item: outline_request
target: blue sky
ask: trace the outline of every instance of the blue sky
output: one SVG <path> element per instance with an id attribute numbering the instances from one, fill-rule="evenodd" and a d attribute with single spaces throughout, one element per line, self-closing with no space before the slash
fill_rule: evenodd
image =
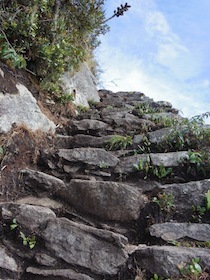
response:
<path id="1" fill-rule="evenodd" d="M 101 45 L 96 51 L 96 56 L 103 71 L 101 75 L 101 87 L 115 91 L 139 91 L 152 98 L 156 101 L 162 100 L 171 102 L 173 106 L 181 111 L 183 116 L 188 117 L 210 111 L 210 22 L 209 18 L 210 12 L 210 0 L 127 0 L 131 7 L 122 17 L 115 18 L 108 22 L 110 27 L 110 31 L 101 37 Z M 107 18 L 112 15 L 117 6 L 126 3 L 118 0 L 107 0 L 105 6 L 106 14 Z"/>

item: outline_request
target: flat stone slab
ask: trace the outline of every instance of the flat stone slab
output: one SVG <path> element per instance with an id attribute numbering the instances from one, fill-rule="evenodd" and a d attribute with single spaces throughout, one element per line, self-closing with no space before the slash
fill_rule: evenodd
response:
<path id="1" fill-rule="evenodd" d="M 146 196 L 142 195 L 137 189 L 126 184 L 119 183 L 107 181 L 91 181 L 75 179 L 70 182 L 68 186 L 68 192 L 64 198 L 76 208 L 84 212 L 89 213 L 104 219 L 121 221 L 122 222 L 136 220 L 139 216 L 142 207 L 143 207 L 146 200 Z"/>
<path id="2" fill-rule="evenodd" d="M 51 130 L 54 131 L 57 126 L 43 114 L 38 105 L 36 100 L 33 96 L 31 92 L 23 85 L 18 83 L 16 85 L 16 89 L 18 93 L 14 92 L 11 92 L 4 94 L 0 91 L 0 133 L 5 133 L 9 132 L 12 127 L 12 123 L 20 124 L 24 124 L 28 127 L 33 130 L 41 129 L 42 131 L 47 132 Z"/>
<path id="3" fill-rule="evenodd" d="M 16 200 L 15 203 L 20 204 L 28 204 L 33 205 L 46 207 L 52 209 L 57 209 L 57 210 L 62 208 L 63 206 L 63 204 L 61 203 L 46 197 L 41 198 L 30 196 L 20 199 Z"/>
<path id="4" fill-rule="evenodd" d="M 150 143 L 155 144 L 160 144 L 166 137 L 172 133 L 174 129 L 172 128 L 164 128 L 150 132 L 148 132 L 148 138 Z"/>
<path id="5" fill-rule="evenodd" d="M 63 192 L 61 191 L 65 191 L 66 187 L 64 182 L 60 179 L 54 176 L 47 174 L 43 172 L 38 171 L 29 169 L 23 169 L 19 171 L 22 176 L 22 179 L 25 185 L 26 186 L 32 189 L 36 189 L 39 188 L 43 190 L 48 191 L 53 194 L 58 194 Z"/>
<path id="6" fill-rule="evenodd" d="M 26 270 L 27 273 L 32 273 L 30 274 L 38 275 L 46 277 L 50 277 L 50 276 L 54 278 L 55 277 L 63 277 L 66 279 L 70 279 L 85 280 L 94 280 L 93 278 L 89 276 L 82 273 L 79 273 L 71 269 L 42 269 L 34 267 L 28 267 Z"/>
<path id="7" fill-rule="evenodd" d="M 115 167 L 119 161 L 119 159 L 103 149 L 97 148 L 76 148 L 74 149 L 69 149 L 71 150 L 65 149 L 61 149 L 58 151 L 58 155 L 60 158 L 73 163 L 79 162 L 95 166 L 102 167 Z"/>
<path id="8" fill-rule="evenodd" d="M 200 241 L 210 241 L 210 225 L 208 224 L 188 223 L 171 223 L 167 223 L 155 224 L 151 226 L 150 225 L 149 231 L 151 236 L 155 236 L 164 240 L 167 241 L 177 240 L 181 238 L 187 237 Z"/>
<path id="9" fill-rule="evenodd" d="M 47 248 L 54 252 L 55 255 L 71 265 L 78 265 L 81 267 L 88 269 L 94 273 L 104 275 L 104 274 L 111 275 L 117 274 L 121 266 L 125 264 L 128 257 L 127 253 L 123 249 L 123 244 L 127 244 L 127 239 L 122 235 L 114 233 L 110 231 L 97 229 L 96 228 L 73 222 L 65 218 L 58 218 L 48 222 L 47 227 L 41 233 Z"/>
<path id="10" fill-rule="evenodd" d="M 15 259 L 15 258 L 12 257 L 12 256 L 7 250 L 4 246 L 0 246 L 0 270 L 3 269 L 9 270 L 13 272 L 18 272 L 19 270 L 19 266 Z"/>
<path id="11" fill-rule="evenodd" d="M 40 227 L 46 224 L 48 220 L 56 218 L 56 216 L 54 212 L 50 209 L 46 207 L 38 206 L 23 204 L 21 205 L 13 203 L 8 203 L 2 206 L 2 218 L 6 220 L 11 220 L 16 217 L 17 224 L 21 224 L 20 225 L 25 227 L 31 231 L 32 232 L 38 231 Z"/>
<path id="12" fill-rule="evenodd" d="M 98 137 L 92 136 L 90 135 L 78 134 L 73 137 L 74 143 L 74 147 L 88 147 L 101 148 L 106 146 L 110 139 L 111 140 L 113 136 L 113 135 L 104 136 Z"/>
<path id="13" fill-rule="evenodd" d="M 163 165 L 165 167 L 176 167 L 180 165 L 180 162 L 181 160 L 189 157 L 188 155 L 188 151 L 178 151 L 180 152 L 176 152 L 160 153 L 156 153 L 158 154 L 151 153 L 150 156 L 151 160 L 151 164 L 157 166 Z"/>
<path id="14" fill-rule="evenodd" d="M 80 133 L 82 132 L 86 134 L 90 134 L 94 132 L 105 131 L 110 129 L 112 130 L 110 126 L 106 123 L 102 121 L 90 119 L 82 119 L 84 120 L 72 121 L 70 125 L 70 126 L 72 130 L 78 133 L 80 132 Z"/>
<path id="15" fill-rule="evenodd" d="M 172 194 L 174 198 L 174 204 L 178 212 L 186 214 L 189 210 L 192 214 L 192 207 L 202 206 L 205 202 L 205 195 L 208 191 L 210 188 L 210 178 L 205 180 L 188 182 L 188 183 L 175 184 L 163 185 L 159 187 L 167 194 Z"/>
<path id="16" fill-rule="evenodd" d="M 210 249 L 196 248 L 181 247 L 165 246 L 151 246 L 139 245 L 135 251 L 133 255 L 139 268 L 148 270 L 153 274 L 158 274 L 159 277 L 164 277 L 168 278 L 173 277 L 180 277 L 180 271 L 178 267 L 185 267 L 186 265 L 191 263 L 193 258 L 199 258 L 200 260 L 199 264 L 204 268 L 208 270 L 210 269 Z"/>
<path id="17" fill-rule="evenodd" d="M 140 155 L 127 156 L 123 158 L 120 158 L 120 162 L 119 163 L 116 167 L 114 171 L 116 173 L 128 174 L 132 173 L 137 172 L 137 171 L 134 166 L 134 165 L 138 165 L 140 161 L 146 162 L 150 161 L 150 159 L 149 154 L 138 154 Z"/>

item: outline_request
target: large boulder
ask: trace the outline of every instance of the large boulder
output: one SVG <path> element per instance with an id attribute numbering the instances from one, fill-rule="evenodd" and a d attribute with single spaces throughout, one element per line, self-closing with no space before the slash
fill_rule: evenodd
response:
<path id="1" fill-rule="evenodd" d="M 0 133 L 5 133 L 9 132 L 13 124 L 24 124 L 28 127 L 33 130 L 41 129 L 42 131 L 47 132 L 51 130 L 54 131 L 56 126 L 53 122 L 46 117 L 41 111 L 37 103 L 37 101 L 33 96 L 31 92 L 22 84 L 16 83 L 17 93 L 10 92 L 4 93 L 0 92 Z"/>
<path id="2" fill-rule="evenodd" d="M 135 188 L 125 184 L 113 182 L 93 181 L 88 181 L 75 179 L 71 181 L 68 187 L 68 192 L 66 198 L 69 202 L 77 208 L 85 212 L 87 212 L 103 219 L 116 220 L 123 222 L 127 221 L 136 220 L 139 216 L 140 210 L 144 205 L 144 201 L 145 197 Z"/>
<path id="3" fill-rule="evenodd" d="M 81 267 L 88 269 L 97 274 L 102 274 L 113 275 L 117 274 L 121 266 L 125 264 L 128 257 L 127 253 L 123 249 L 124 244 L 127 244 L 127 239 L 122 235 L 114 233 L 110 231 L 97 229 L 93 227 L 88 226 L 71 221 L 65 218 L 57 218 L 57 219 L 49 221 L 46 229 L 42 231 L 42 236 L 45 242 L 46 247 L 55 253 L 55 255 L 71 265 L 78 265 Z"/>

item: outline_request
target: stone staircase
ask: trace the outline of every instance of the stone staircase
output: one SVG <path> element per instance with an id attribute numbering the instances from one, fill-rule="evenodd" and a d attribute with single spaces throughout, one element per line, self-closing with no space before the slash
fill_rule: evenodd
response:
<path id="1" fill-rule="evenodd" d="M 209 170 L 198 170 L 192 181 L 188 169 L 194 164 L 190 161 L 189 150 L 195 143 L 186 138 L 180 144 L 180 149 L 177 149 L 178 141 L 169 143 L 170 138 L 177 130 L 183 136 L 187 126 L 186 122 L 168 102 L 156 102 L 139 92 L 123 92 L 115 93 L 105 90 L 100 90 L 101 103 L 92 104 L 90 110 L 81 109 L 78 117 L 69 121 L 67 126 L 58 128 L 54 145 L 47 149 L 41 150 L 37 166 L 19 170 L 19 182 L 30 195 L 18 199 L 12 203 L 1 203 L 1 211 L 2 219 L 7 226 L 3 232 L 0 254 L 1 279 L 30 279 L 63 280 L 67 279 L 84 280 L 97 279 L 130 280 L 151 279 L 155 273 L 159 279 L 178 279 L 189 276 L 187 269 L 194 259 L 202 269 L 200 279 L 210 279 L 208 272 L 210 268 L 210 212 L 205 207 L 205 196 L 210 188 Z M 20 238 L 20 232 L 24 233 L 26 246 L 22 245 Z M 198 143 L 204 127 L 198 126 Z M 34 237 L 36 241 L 34 248 L 32 242 Z M 15 227 L 13 232 L 11 225 Z"/>

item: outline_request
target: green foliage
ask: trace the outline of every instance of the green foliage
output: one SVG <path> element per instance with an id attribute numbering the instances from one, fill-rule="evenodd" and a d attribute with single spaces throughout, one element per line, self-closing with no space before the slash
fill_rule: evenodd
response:
<path id="1" fill-rule="evenodd" d="M 15 217 L 12 221 L 12 224 L 10 225 L 10 229 L 13 230 L 18 227 L 18 225 L 16 220 Z"/>
<path id="2" fill-rule="evenodd" d="M 182 170 L 186 170 L 187 173 L 191 176 L 195 178 L 205 178 L 210 176 L 210 167 L 209 156 L 206 152 L 201 150 L 200 152 L 192 151 L 190 150 L 188 153 L 188 158 L 183 158 L 180 162 L 181 167 L 182 165 Z"/>
<path id="3" fill-rule="evenodd" d="M 24 247 L 25 246 L 29 246 L 30 249 L 33 249 L 35 247 L 36 243 L 36 236 L 30 236 L 32 237 L 28 236 L 24 236 L 26 235 L 24 233 L 20 231 L 20 236 L 22 239 Z"/>
<path id="4" fill-rule="evenodd" d="M 198 280 L 200 275 L 201 275 L 203 271 L 201 265 L 199 264 L 200 260 L 199 258 L 193 258 L 190 264 L 186 264 L 183 268 L 183 266 L 179 266 L 179 268 L 181 275 L 188 279 L 193 279 Z"/>
<path id="5" fill-rule="evenodd" d="M 88 112 L 89 108 L 85 106 L 79 105 L 76 107 L 79 114 L 82 113 Z"/>
<path id="6" fill-rule="evenodd" d="M 152 280 L 160 280 L 164 279 L 157 274 L 155 274 L 154 273 L 153 278 L 149 279 Z"/>
<path id="7" fill-rule="evenodd" d="M 26 1 L 18 0 L 1 0 L 0 15 L 0 58 L 10 62 L 14 67 L 25 68 L 25 67 L 36 74 L 40 79 L 44 86 L 53 91 L 58 89 L 53 86 L 63 72 L 67 70 L 73 71 L 78 69 L 82 61 L 86 59 L 87 55 L 98 46 L 99 42 L 98 38 L 100 34 L 104 34 L 108 29 L 107 25 L 103 24 L 104 18 L 104 12 L 103 10 L 104 0 L 95 0 L 91 1 L 85 0 L 76 1 L 56 0 L 30 0 Z"/>
<path id="8" fill-rule="evenodd" d="M 174 198 L 173 194 L 169 194 L 163 193 L 162 194 L 158 194 L 158 197 L 154 197 L 152 201 L 153 202 L 157 204 L 159 206 L 160 210 L 165 212 L 169 213 L 174 206 Z"/>
<path id="9" fill-rule="evenodd" d="M 193 205 L 192 208 L 193 213 L 192 217 L 195 221 L 199 222 L 203 220 L 202 219 L 206 212 L 206 207 L 200 206 L 199 205 L 197 206 Z"/>
<path id="10" fill-rule="evenodd" d="M 151 147 L 151 143 L 148 138 L 148 137 L 144 135 L 142 140 L 142 144 L 139 146 L 138 147 L 139 151 L 138 149 L 138 153 L 149 153 L 151 152 L 150 145 Z"/>
<path id="11" fill-rule="evenodd" d="M 23 232 L 19 230 L 19 226 L 16 219 L 14 218 L 12 221 L 11 225 L 10 223 L 10 228 L 11 230 L 18 229 L 19 232 L 19 235 L 22 240 L 24 246 L 29 246 L 30 249 L 33 249 L 35 247 L 36 243 L 36 236 L 32 235 L 33 236 L 26 236 Z"/>
<path id="12" fill-rule="evenodd" d="M 172 151 L 179 151 L 189 149 L 198 149 L 205 145 L 208 146 L 210 145 L 210 128 L 203 126 L 204 119 L 200 116 L 195 118 L 193 118 L 189 120 L 185 119 L 179 124 L 174 126 L 173 129 L 169 135 L 167 135 L 159 145 L 159 150 L 164 150 L 165 152 Z M 210 114 L 206 113 L 201 116 L 205 115 L 205 116 Z"/>
<path id="13" fill-rule="evenodd" d="M 143 116 L 145 114 L 153 114 L 158 112 L 162 112 L 163 111 L 162 109 L 157 107 L 153 107 L 150 103 L 139 103 L 136 107 L 139 117 Z"/>
<path id="14" fill-rule="evenodd" d="M 4 150 L 2 146 L 0 146 L 0 161 L 2 159 L 4 154 Z"/>
<path id="15" fill-rule="evenodd" d="M 163 164 L 159 165 L 161 166 L 154 167 L 153 172 L 156 177 L 160 179 L 164 178 L 165 177 L 166 177 L 172 173 L 172 169 L 171 167 L 169 168 L 165 168 Z"/>
<path id="16" fill-rule="evenodd" d="M 133 166 L 135 169 L 136 170 L 141 173 L 143 174 L 144 179 L 148 179 L 147 178 L 149 175 L 150 171 L 152 168 L 150 161 L 150 157 L 148 155 L 146 159 L 141 159 L 138 164 L 133 164 Z"/>
<path id="17" fill-rule="evenodd" d="M 162 164 L 159 166 L 153 166 L 151 163 L 150 157 L 148 155 L 146 159 L 141 159 L 138 164 L 133 164 L 134 168 L 142 174 L 143 174 L 144 179 L 146 179 L 149 177 L 155 176 L 156 178 L 161 179 L 162 179 L 168 176 L 172 173 L 172 168 L 165 168 L 163 164 Z"/>
<path id="18" fill-rule="evenodd" d="M 123 136 L 119 135 L 115 135 L 108 141 L 107 146 L 107 148 L 110 150 L 126 149 L 127 146 L 132 145 L 132 137 L 130 136 Z"/>
<path id="19" fill-rule="evenodd" d="M 74 101 L 74 96 L 72 94 L 64 93 L 65 94 L 61 94 L 57 96 L 57 100 L 62 104 L 66 104 L 70 102 Z"/>
<path id="20" fill-rule="evenodd" d="M 155 114 L 151 117 L 151 121 L 152 121 L 157 125 L 159 126 L 157 127 L 173 127 L 179 124 L 180 122 L 177 118 L 165 116 L 159 116 L 156 114 Z"/>
<path id="21" fill-rule="evenodd" d="M 209 191 L 205 194 L 206 202 L 206 209 L 209 210 L 210 210 L 210 190 L 207 190 Z"/>

